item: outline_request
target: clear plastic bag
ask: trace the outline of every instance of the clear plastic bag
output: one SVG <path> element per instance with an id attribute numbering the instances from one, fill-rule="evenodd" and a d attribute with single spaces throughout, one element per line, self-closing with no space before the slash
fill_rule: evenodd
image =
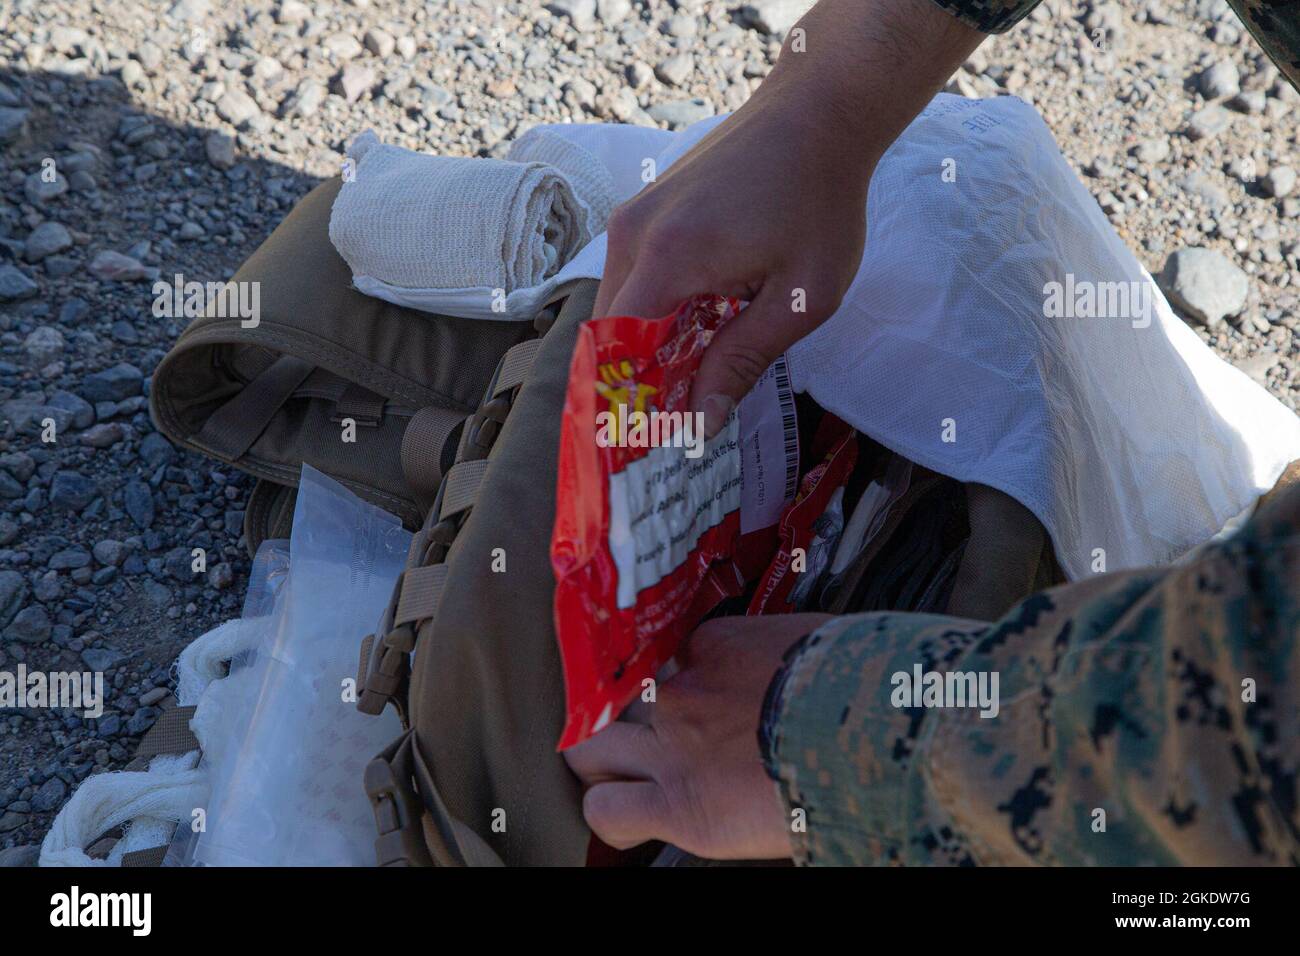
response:
<path id="1" fill-rule="evenodd" d="M 391 709 L 378 717 L 363 716 L 355 707 L 351 684 L 356 674 L 358 638 L 377 621 L 404 566 L 410 536 L 396 518 L 356 497 L 336 482 L 305 465 L 296 506 L 287 577 L 278 581 L 259 575 L 244 616 L 255 618 L 263 629 L 260 645 L 232 661 L 230 676 L 213 682 L 200 701 L 196 722 L 209 729 L 204 758 L 213 780 L 204 829 L 194 841 L 192 862 L 199 865 L 330 866 L 373 865 L 374 822 L 362 779 L 367 762 L 401 732 L 400 723 Z M 214 716 L 228 723 L 223 733 Z"/>

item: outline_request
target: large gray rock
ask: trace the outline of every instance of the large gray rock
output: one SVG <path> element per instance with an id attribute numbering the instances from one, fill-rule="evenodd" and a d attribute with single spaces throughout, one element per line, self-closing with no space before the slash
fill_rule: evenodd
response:
<path id="1" fill-rule="evenodd" d="M 1249 279 L 1241 269 L 1216 251 L 1198 248 L 1177 250 L 1169 257 L 1159 277 L 1159 283 L 1171 303 L 1192 319 L 1209 327 L 1221 324 L 1225 317 L 1236 315 L 1244 309 L 1249 291 Z"/>

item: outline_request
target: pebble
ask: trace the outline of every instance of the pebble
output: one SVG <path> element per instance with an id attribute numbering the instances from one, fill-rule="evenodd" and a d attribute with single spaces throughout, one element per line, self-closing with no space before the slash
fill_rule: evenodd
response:
<path id="1" fill-rule="evenodd" d="M 222 170 L 227 170 L 234 166 L 236 159 L 236 143 L 234 137 L 220 131 L 212 131 L 205 137 L 204 144 L 206 158 L 213 167 Z"/>
<path id="2" fill-rule="evenodd" d="M 1203 96 L 1208 100 L 1230 97 L 1236 95 L 1240 90 L 1240 78 L 1236 65 L 1230 60 L 1221 60 L 1203 72 L 1198 79 L 1198 86 Z"/>
<path id="3" fill-rule="evenodd" d="M 1296 170 L 1289 166 L 1282 165 L 1271 168 L 1259 181 L 1261 189 L 1271 197 L 1280 198 L 1290 195 L 1296 186 L 1297 178 Z"/>
<path id="4" fill-rule="evenodd" d="M 1240 313 L 1245 306 L 1250 286 L 1248 275 L 1217 251 L 1203 248 L 1187 248 L 1176 251 L 1169 257 L 1157 281 L 1172 304 L 1197 322 L 1211 328 L 1221 325 L 1226 317 Z"/>
<path id="5" fill-rule="evenodd" d="M 1186 133 L 1192 140 L 1197 141 L 1212 139 L 1227 129 L 1231 122 L 1231 114 L 1221 106 L 1214 104 L 1202 109 L 1193 114 L 1186 127 Z"/>
<path id="6" fill-rule="evenodd" d="M 37 294 L 39 287 L 33 280 L 14 266 L 7 264 L 0 264 L 0 301 L 11 301 L 29 298 Z"/>
<path id="7" fill-rule="evenodd" d="M 98 489 L 94 481 L 77 472 L 69 470 L 60 470 L 55 473 L 51 483 L 50 496 L 50 505 L 57 509 L 74 512 L 79 512 L 86 508 L 98 495 Z"/>
<path id="8" fill-rule="evenodd" d="M 159 271 L 157 267 L 146 266 L 133 257 L 110 250 L 104 250 L 97 254 L 89 265 L 89 271 L 96 278 L 107 281 L 125 281 L 154 280 L 158 278 Z"/>
<path id="9" fill-rule="evenodd" d="M 671 129 L 680 129 L 714 115 L 714 109 L 707 101 L 701 98 L 671 101 L 652 105 L 646 111 L 652 119 L 665 124 Z"/>
<path id="10" fill-rule="evenodd" d="M 30 262 L 38 262 L 49 256 L 69 248 L 73 245 L 73 239 L 67 228 L 61 224 L 53 221 L 46 221 L 37 226 L 29 235 L 25 243 L 25 258 Z"/>

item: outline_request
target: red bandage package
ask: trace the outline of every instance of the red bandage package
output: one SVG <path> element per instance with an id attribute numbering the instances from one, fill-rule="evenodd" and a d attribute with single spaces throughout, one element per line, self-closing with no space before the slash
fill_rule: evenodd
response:
<path id="1" fill-rule="evenodd" d="M 690 300 L 664 320 L 613 316 L 592 320 L 581 327 L 571 364 L 562 428 L 551 561 L 557 580 L 554 611 L 566 685 L 567 713 L 560 750 L 585 739 L 613 720 L 675 652 L 681 640 L 719 601 L 739 594 L 768 567 L 779 545 L 778 524 L 798 485 L 798 443 L 793 399 L 783 360 L 774 363 L 713 439 L 705 440 L 700 419 L 688 410 L 691 382 L 710 339 L 737 314 L 737 301 L 709 295 Z"/>

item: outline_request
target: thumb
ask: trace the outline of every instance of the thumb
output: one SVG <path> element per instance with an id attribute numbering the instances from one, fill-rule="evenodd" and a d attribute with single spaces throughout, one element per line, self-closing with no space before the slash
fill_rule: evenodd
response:
<path id="1" fill-rule="evenodd" d="M 626 849 L 654 839 L 671 839 L 670 810 L 663 791 L 657 783 L 650 781 L 601 782 L 587 790 L 583 800 L 583 813 L 588 826 L 606 844 L 617 849 Z"/>
<path id="2" fill-rule="evenodd" d="M 706 349 L 692 386 L 691 409 L 703 413 L 706 436 L 712 437 L 719 431 L 729 414 L 782 352 L 817 326 L 818 322 L 807 313 L 793 311 L 791 292 L 783 281 L 769 279 L 750 303 L 717 334 Z"/>

